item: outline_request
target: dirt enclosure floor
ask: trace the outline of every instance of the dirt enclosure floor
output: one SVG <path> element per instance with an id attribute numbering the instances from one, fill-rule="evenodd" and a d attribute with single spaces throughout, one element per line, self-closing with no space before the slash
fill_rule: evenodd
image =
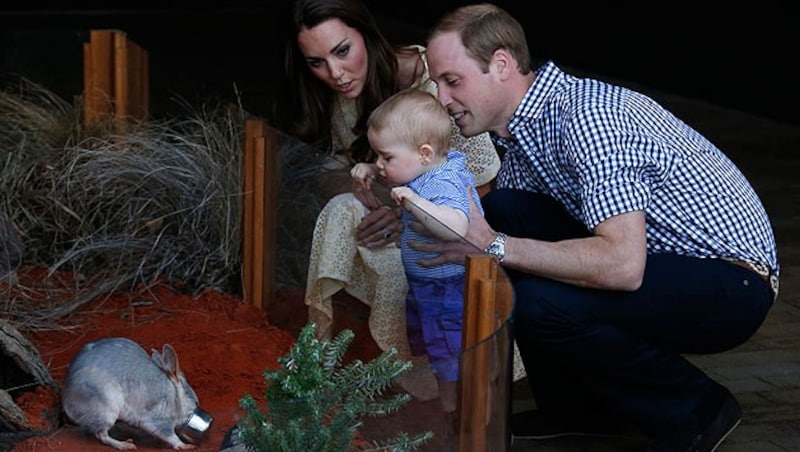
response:
<path id="1" fill-rule="evenodd" d="M 262 373 L 267 368 L 277 368 L 277 358 L 287 353 L 294 343 L 296 332 L 273 326 L 266 311 L 245 304 L 233 297 L 215 292 L 206 292 L 197 297 L 176 293 L 164 285 L 150 291 L 136 294 L 122 293 L 87 304 L 71 316 L 62 329 L 26 334 L 39 351 L 58 386 L 63 384 L 69 362 L 85 343 L 102 337 L 124 336 L 135 340 L 147 350 L 169 343 L 176 349 L 182 370 L 198 395 L 201 408 L 211 413 L 214 418 L 210 431 L 198 450 L 204 451 L 218 451 L 225 432 L 239 420 L 243 413 L 238 406 L 239 399 L 247 393 L 262 401 L 266 385 Z M 28 416 L 31 424 L 49 433 L 16 444 L 13 451 L 105 451 L 112 450 L 64 419 L 60 410 L 58 393 L 40 386 L 36 391 L 27 392 L 15 400 Z M 276 296 L 273 314 L 298 330 L 305 324 L 302 306 L 302 292 L 286 290 Z M 121 430 L 117 435 L 130 435 L 140 450 L 165 450 L 167 446 L 147 436 Z"/>
<path id="2" fill-rule="evenodd" d="M 263 401 L 266 388 L 263 370 L 278 368 L 277 359 L 289 352 L 307 319 L 307 309 L 303 300 L 303 289 L 287 287 L 280 289 L 265 310 L 244 303 L 236 297 L 211 291 L 195 296 L 177 293 L 165 285 L 138 293 L 120 293 L 91 302 L 67 317 L 59 328 L 37 332 L 25 332 L 25 336 L 35 345 L 54 380 L 61 388 L 70 361 L 85 343 L 104 337 L 123 336 L 132 339 L 148 350 L 170 344 L 176 349 L 181 369 L 198 396 L 201 408 L 211 414 L 214 419 L 207 435 L 196 450 L 203 452 L 218 451 L 228 430 L 244 416 L 238 400 L 250 393 L 257 401 Z M 15 443 L 12 452 L 54 451 L 59 452 L 100 452 L 113 450 L 66 419 L 56 392 L 41 386 L 14 399 L 15 403 L 27 414 L 30 424 L 44 434 Z M 368 307 L 340 291 L 334 298 L 336 317 L 333 330 L 350 329 L 356 335 L 344 358 L 345 363 L 354 359 L 371 360 L 381 353 L 367 331 Z M 389 428 L 415 433 L 431 429 L 432 413 L 439 413 L 439 400 L 410 402 L 403 410 L 413 410 L 414 416 L 402 416 L 402 425 L 392 424 Z M 111 433 L 115 438 L 132 440 L 141 452 L 169 450 L 169 446 L 143 432 L 117 425 Z M 27 274 L 23 269 L 20 273 L 20 284 L 34 285 L 37 271 Z M 377 438 L 385 438 L 379 419 L 372 424 Z"/>

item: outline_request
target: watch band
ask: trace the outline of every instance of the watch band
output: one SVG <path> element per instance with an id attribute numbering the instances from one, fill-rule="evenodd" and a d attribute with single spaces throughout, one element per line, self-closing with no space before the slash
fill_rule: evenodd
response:
<path id="1" fill-rule="evenodd" d="M 495 256 L 501 264 L 503 262 L 505 255 L 505 243 L 508 236 L 504 233 L 498 232 L 495 237 L 492 241 L 484 250 L 485 253 Z"/>

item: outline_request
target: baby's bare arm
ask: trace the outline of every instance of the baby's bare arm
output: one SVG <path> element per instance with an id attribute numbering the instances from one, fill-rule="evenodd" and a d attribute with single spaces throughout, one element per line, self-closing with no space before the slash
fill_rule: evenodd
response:
<path id="1" fill-rule="evenodd" d="M 461 211 L 450 206 L 438 205 L 416 194 L 407 187 L 396 187 L 391 190 L 393 199 L 407 210 L 435 237 L 444 240 L 455 240 L 461 238 L 467 231 L 469 225 L 467 216 Z"/>

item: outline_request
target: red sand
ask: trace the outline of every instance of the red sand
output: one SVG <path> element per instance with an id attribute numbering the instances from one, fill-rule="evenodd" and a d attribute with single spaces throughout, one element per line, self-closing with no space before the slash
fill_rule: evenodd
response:
<path id="1" fill-rule="evenodd" d="M 194 296 L 177 292 L 165 285 L 137 293 L 120 293 L 88 303 L 62 320 L 63 328 L 39 332 L 22 331 L 37 348 L 56 383 L 63 386 L 68 364 L 85 343 L 104 337 L 123 336 L 132 339 L 148 350 L 170 343 L 177 352 L 180 366 L 198 396 L 201 408 L 211 414 L 214 419 L 208 434 L 196 450 L 203 452 L 218 452 L 225 433 L 244 416 L 238 401 L 247 393 L 259 401 L 263 401 L 267 383 L 262 374 L 266 368 L 278 368 L 277 359 L 289 352 L 299 332 L 308 322 L 303 288 L 285 287 L 279 290 L 263 310 L 244 303 L 238 297 L 211 291 Z M 12 452 L 57 451 L 107 452 L 113 450 L 66 419 L 60 407 L 59 395 L 48 388 L 40 387 L 15 398 L 15 403 L 26 413 L 31 426 L 47 433 L 16 444 Z M 349 328 L 356 335 L 343 359 L 347 362 L 353 359 L 368 361 L 381 354 L 367 329 L 368 306 L 339 291 L 334 297 L 335 315 L 334 332 Z M 413 415 L 404 420 L 406 424 L 390 426 L 412 432 L 430 429 L 431 412 L 439 413 L 438 400 L 424 402 L 411 401 Z M 168 445 L 141 432 L 115 428 L 116 438 L 132 438 L 140 451 L 149 452 L 171 450 Z M 42 272 L 27 268 L 19 273 L 21 284 L 31 288 L 41 283 Z M 378 426 L 397 421 L 377 419 Z M 69 279 L 66 274 L 58 277 Z"/>
<path id="2" fill-rule="evenodd" d="M 144 294 L 119 294 L 87 304 L 69 316 L 69 324 L 78 328 L 25 334 L 38 348 L 56 383 L 62 386 L 69 362 L 85 343 L 102 337 L 123 336 L 134 339 L 148 351 L 169 342 L 177 352 L 181 368 L 198 395 L 201 408 L 215 416 L 208 436 L 198 450 L 205 451 L 218 451 L 225 432 L 241 418 L 238 400 L 247 393 L 262 401 L 266 387 L 263 370 L 278 367 L 277 358 L 287 353 L 294 342 L 294 334 L 271 325 L 267 313 L 234 297 L 209 290 L 197 297 L 176 293 L 162 285 Z M 58 395 L 46 388 L 40 387 L 19 397 L 14 401 L 26 412 L 33 427 L 48 431 L 47 435 L 33 438 L 17 444 L 13 450 L 18 452 L 37 451 L 104 451 L 113 450 L 65 420 L 58 404 Z M 302 291 L 282 291 L 293 299 L 290 303 L 279 294 L 275 301 L 276 311 L 282 306 L 294 305 L 293 320 L 296 326 L 303 322 Z M 163 450 L 169 447 L 155 440 L 138 437 L 136 441 L 140 451 Z"/>

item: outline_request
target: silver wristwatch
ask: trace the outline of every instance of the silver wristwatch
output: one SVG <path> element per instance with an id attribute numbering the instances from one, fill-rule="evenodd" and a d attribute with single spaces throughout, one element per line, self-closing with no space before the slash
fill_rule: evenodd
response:
<path id="1" fill-rule="evenodd" d="M 508 236 L 505 233 L 499 232 L 497 234 L 490 244 L 484 249 L 484 253 L 492 255 L 496 257 L 501 264 L 504 260 L 505 254 L 505 243 Z"/>

